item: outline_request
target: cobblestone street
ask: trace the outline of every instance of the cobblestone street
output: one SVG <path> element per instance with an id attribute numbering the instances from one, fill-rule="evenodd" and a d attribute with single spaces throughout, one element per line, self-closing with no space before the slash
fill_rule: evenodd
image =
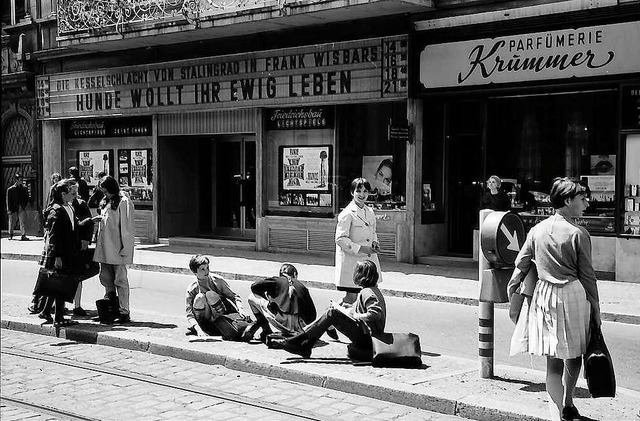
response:
<path id="1" fill-rule="evenodd" d="M 145 353 L 76 342 L 2 329 L 2 409 L 0 416 L 3 420 L 26 419 L 48 420 L 69 418 L 111 420 L 163 420 L 198 419 L 251 420 L 255 419 L 282 420 L 306 419 L 329 420 L 354 420 L 364 416 L 376 420 L 453 420 L 462 418 L 439 414 L 372 399 L 292 382 L 234 371 L 220 366 L 213 366 Z M 62 415 L 48 414 L 41 408 L 29 408 L 25 403 L 62 411 Z M 13 399 L 24 404 L 15 404 L 6 399 Z"/>

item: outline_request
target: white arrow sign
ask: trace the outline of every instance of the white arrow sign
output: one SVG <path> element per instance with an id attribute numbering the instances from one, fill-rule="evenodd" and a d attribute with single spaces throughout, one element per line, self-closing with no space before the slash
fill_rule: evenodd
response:
<path id="1" fill-rule="evenodd" d="M 507 238 L 509 242 L 507 249 L 512 251 L 519 252 L 520 248 L 518 240 L 517 231 L 514 230 L 513 235 L 510 233 L 504 224 L 500 226 L 501 230 Z"/>

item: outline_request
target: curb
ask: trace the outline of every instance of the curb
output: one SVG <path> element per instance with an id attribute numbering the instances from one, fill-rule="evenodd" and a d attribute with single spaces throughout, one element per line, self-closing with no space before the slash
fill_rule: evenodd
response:
<path id="1" fill-rule="evenodd" d="M 66 327 L 60 331 L 60 337 L 69 340 L 143 352 L 211 365 L 219 365 L 231 370 L 296 382 L 318 387 L 357 395 L 434 412 L 482 421 L 549 421 L 544 418 L 529 416 L 471 404 L 448 398 L 417 393 L 410 390 L 410 386 L 388 381 L 375 385 L 361 382 L 350 378 L 309 373 L 281 366 L 213 353 L 177 347 L 172 340 L 138 340 L 124 337 L 118 334 L 93 331 L 80 327 Z M 55 329 L 50 325 L 39 325 L 25 322 L 9 316 L 3 316 L 0 327 L 5 329 L 49 336 L 55 336 Z"/>
<path id="2" fill-rule="evenodd" d="M 381 292 L 387 297 L 405 298 L 454 304 L 459 304 L 477 307 L 479 303 L 478 299 L 466 297 L 452 296 L 412 291 L 405 291 L 392 289 L 380 288 Z M 176 267 L 135 263 L 127 266 L 131 270 L 165 273 L 170 273 L 184 275 L 193 275 L 189 269 Z M 640 315 L 632 315 L 602 312 L 601 317 L 603 321 L 640 325 Z M 263 276 L 240 274 L 242 273 L 235 273 L 212 271 L 214 273 L 226 279 L 239 281 L 252 282 L 263 279 Z M 31 261 L 38 262 L 41 256 L 34 255 L 10 253 L 2 253 L 0 258 L 6 260 Z M 307 287 L 316 289 L 335 290 L 335 285 L 331 283 L 315 281 L 309 281 L 300 279 Z M 494 308 L 507 310 L 509 307 L 509 303 L 495 303 Z"/>

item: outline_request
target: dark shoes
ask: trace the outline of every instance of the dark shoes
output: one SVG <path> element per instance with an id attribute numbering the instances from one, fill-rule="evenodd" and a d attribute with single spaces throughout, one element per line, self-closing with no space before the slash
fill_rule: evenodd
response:
<path id="1" fill-rule="evenodd" d="M 332 339 L 336 341 L 339 340 L 339 337 L 336 329 L 333 326 L 326 330 L 326 334 Z"/>
<path id="2" fill-rule="evenodd" d="M 62 319 L 64 320 L 58 321 L 53 323 L 55 328 L 65 327 L 73 325 L 78 324 L 78 322 L 72 320 L 66 319 Z"/>
<path id="3" fill-rule="evenodd" d="M 188 327 L 187 328 L 185 334 L 187 336 L 197 336 L 198 334 L 195 328 L 196 327 L 190 326 Z"/>
<path id="4" fill-rule="evenodd" d="M 253 338 L 255 334 L 260 327 L 260 326 L 257 321 L 251 323 L 247 326 L 242 334 L 241 339 L 239 339 L 243 342 L 250 342 Z"/>
<path id="5" fill-rule="evenodd" d="M 291 353 L 299 355 L 304 358 L 310 358 L 312 351 L 313 346 L 293 344 L 289 340 L 285 339 L 278 338 L 274 338 L 268 342 L 269 348 L 276 349 L 283 349 Z"/>
<path id="6" fill-rule="evenodd" d="M 562 421 L 581 421 L 582 419 L 576 407 L 572 405 L 573 406 L 568 406 L 563 408 L 562 413 Z"/>
<path id="7" fill-rule="evenodd" d="M 114 323 L 117 323 L 122 324 L 127 323 L 131 321 L 130 315 L 128 314 L 120 314 L 114 319 Z"/>
<path id="8" fill-rule="evenodd" d="M 23 235 L 20 240 L 21 241 L 30 241 L 30 239 L 25 235 Z"/>
<path id="9" fill-rule="evenodd" d="M 38 318 L 42 319 L 45 321 L 42 323 L 46 324 L 50 324 L 53 323 L 53 319 L 51 315 L 52 314 L 40 313 L 38 314 Z"/>
<path id="10" fill-rule="evenodd" d="M 76 316 L 87 316 L 87 312 L 81 307 L 77 307 L 73 309 L 72 314 Z"/>

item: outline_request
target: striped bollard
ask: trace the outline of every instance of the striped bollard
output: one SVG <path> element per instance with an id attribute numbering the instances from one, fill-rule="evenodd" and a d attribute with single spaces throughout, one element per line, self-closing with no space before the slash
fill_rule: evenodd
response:
<path id="1" fill-rule="evenodd" d="M 493 378 L 494 374 L 494 303 L 479 301 L 479 306 L 478 310 L 479 318 L 479 345 L 480 375 L 481 378 Z M 481 241 L 482 235 L 478 235 L 478 243 L 479 279 L 479 289 L 482 284 L 485 270 L 490 268 L 489 262 L 483 254 Z M 479 222 L 480 234 L 482 234 L 483 223 L 486 218 L 492 211 L 490 210 L 481 210 L 479 214 Z"/>

